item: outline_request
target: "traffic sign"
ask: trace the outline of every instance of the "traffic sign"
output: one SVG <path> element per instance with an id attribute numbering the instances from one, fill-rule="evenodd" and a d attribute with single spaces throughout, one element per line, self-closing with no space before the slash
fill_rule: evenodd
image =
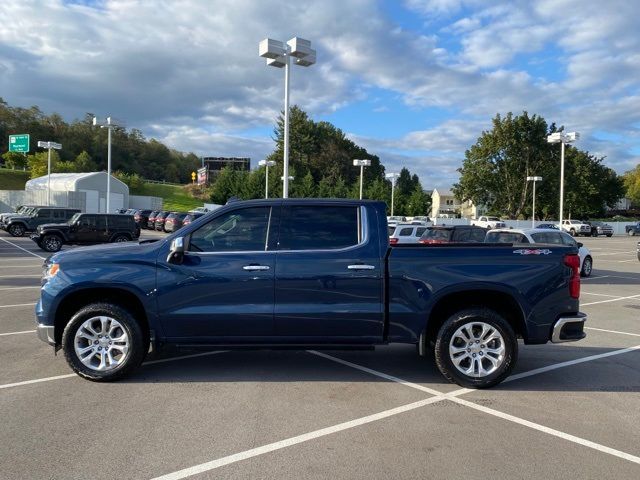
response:
<path id="1" fill-rule="evenodd" d="M 30 148 L 29 149 L 30 143 L 30 134 L 18 134 L 16 135 L 9 135 L 9 151 L 24 153 L 28 153 Z"/>

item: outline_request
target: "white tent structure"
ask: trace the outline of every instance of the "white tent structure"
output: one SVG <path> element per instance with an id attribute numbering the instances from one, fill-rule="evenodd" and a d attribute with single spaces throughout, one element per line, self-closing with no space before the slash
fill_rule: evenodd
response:
<path id="1" fill-rule="evenodd" d="M 84 192 L 86 196 L 85 213 L 106 213 L 107 181 L 108 174 L 104 172 L 91 172 L 89 173 L 52 173 L 50 183 L 52 196 L 57 192 Z M 123 208 L 128 208 L 129 202 L 129 189 L 127 185 L 111 175 L 110 212 Z M 48 187 L 48 175 L 26 181 L 25 191 L 46 191 Z"/>

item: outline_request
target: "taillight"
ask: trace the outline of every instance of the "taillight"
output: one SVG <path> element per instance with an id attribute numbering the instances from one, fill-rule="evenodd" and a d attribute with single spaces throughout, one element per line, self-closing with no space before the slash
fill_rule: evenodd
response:
<path id="1" fill-rule="evenodd" d="M 571 277 L 569 281 L 569 292 L 571 297 L 578 299 L 580 295 L 580 257 L 576 254 L 567 254 L 564 258 L 564 264 L 572 269 L 572 273 Z"/>
<path id="2" fill-rule="evenodd" d="M 398 242 L 398 238 L 391 238 L 390 237 L 389 242 L 391 245 L 396 245 Z"/>

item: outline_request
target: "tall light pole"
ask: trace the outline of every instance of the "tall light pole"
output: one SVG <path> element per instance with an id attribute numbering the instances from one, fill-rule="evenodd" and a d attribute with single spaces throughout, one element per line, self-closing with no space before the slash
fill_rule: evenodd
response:
<path id="1" fill-rule="evenodd" d="M 295 64 L 301 66 L 307 67 L 313 65 L 316 61 L 316 51 L 312 49 L 310 41 L 298 37 L 294 37 L 285 43 L 281 41 L 266 38 L 259 43 L 259 55 L 266 59 L 266 65 L 281 68 L 285 68 L 284 124 L 284 158 L 283 181 L 283 198 L 288 198 L 289 170 L 289 98 L 290 76 L 290 63 L 291 57 L 295 57 Z"/>
<path id="2" fill-rule="evenodd" d="M 107 173 L 108 173 L 107 182 L 106 214 L 110 212 L 110 203 L 111 169 L 111 145 L 112 129 L 120 126 L 113 117 L 106 117 L 105 121 L 99 121 L 97 117 L 94 116 L 93 121 L 93 126 L 99 126 L 102 128 L 107 128 L 108 132 Z"/>
<path id="3" fill-rule="evenodd" d="M 395 180 L 398 178 L 399 174 L 397 173 L 389 173 L 385 175 L 386 178 L 391 180 L 392 186 L 391 208 L 391 216 L 395 215 L 394 214 L 394 196 Z"/>
<path id="4" fill-rule="evenodd" d="M 363 177 L 364 167 L 367 167 L 371 165 L 371 160 L 367 159 L 354 159 L 353 162 L 353 166 L 359 166 L 360 168 L 360 186 L 359 197 L 361 201 L 363 197 Z"/>
<path id="5" fill-rule="evenodd" d="M 259 160 L 259 166 L 265 166 L 265 199 L 269 198 L 268 197 L 268 173 L 269 167 L 275 166 L 276 162 L 274 161 L 261 160 L 260 162 Z"/>
<path id="6" fill-rule="evenodd" d="M 51 150 L 54 149 L 58 150 L 62 148 L 62 145 L 58 143 L 49 141 L 38 141 L 38 147 L 42 148 L 46 148 L 48 151 L 48 165 L 47 196 L 47 205 L 51 207 L 51 189 L 50 185 L 51 177 L 50 179 L 51 171 Z"/>
<path id="7" fill-rule="evenodd" d="M 547 137 L 547 141 L 550 143 L 561 143 L 561 161 L 560 184 L 559 218 L 559 227 L 562 231 L 563 213 L 564 179 L 564 158 L 565 144 L 574 142 L 580 138 L 580 134 L 576 132 L 570 132 L 566 133 L 562 132 L 555 132 Z"/>
<path id="8" fill-rule="evenodd" d="M 536 186 L 536 182 L 538 181 L 542 181 L 542 177 L 538 176 L 527 176 L 526 180 L 528 181 L 532 181 L 533 183 L 533 195 L 532 216 L 532 224 L 531 228 L 535 228 L 535 206 Z"/>

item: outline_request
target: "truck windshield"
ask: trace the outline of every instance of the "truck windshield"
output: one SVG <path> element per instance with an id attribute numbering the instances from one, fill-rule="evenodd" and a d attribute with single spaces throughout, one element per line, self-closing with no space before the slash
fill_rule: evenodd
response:
<path id="1" fill-rule="evenodd" d="M 73 224 L 77 221 L 81 214 L 82 213 L 76 213 L 69 219 L 67 223 L 69 224 Z"/>

